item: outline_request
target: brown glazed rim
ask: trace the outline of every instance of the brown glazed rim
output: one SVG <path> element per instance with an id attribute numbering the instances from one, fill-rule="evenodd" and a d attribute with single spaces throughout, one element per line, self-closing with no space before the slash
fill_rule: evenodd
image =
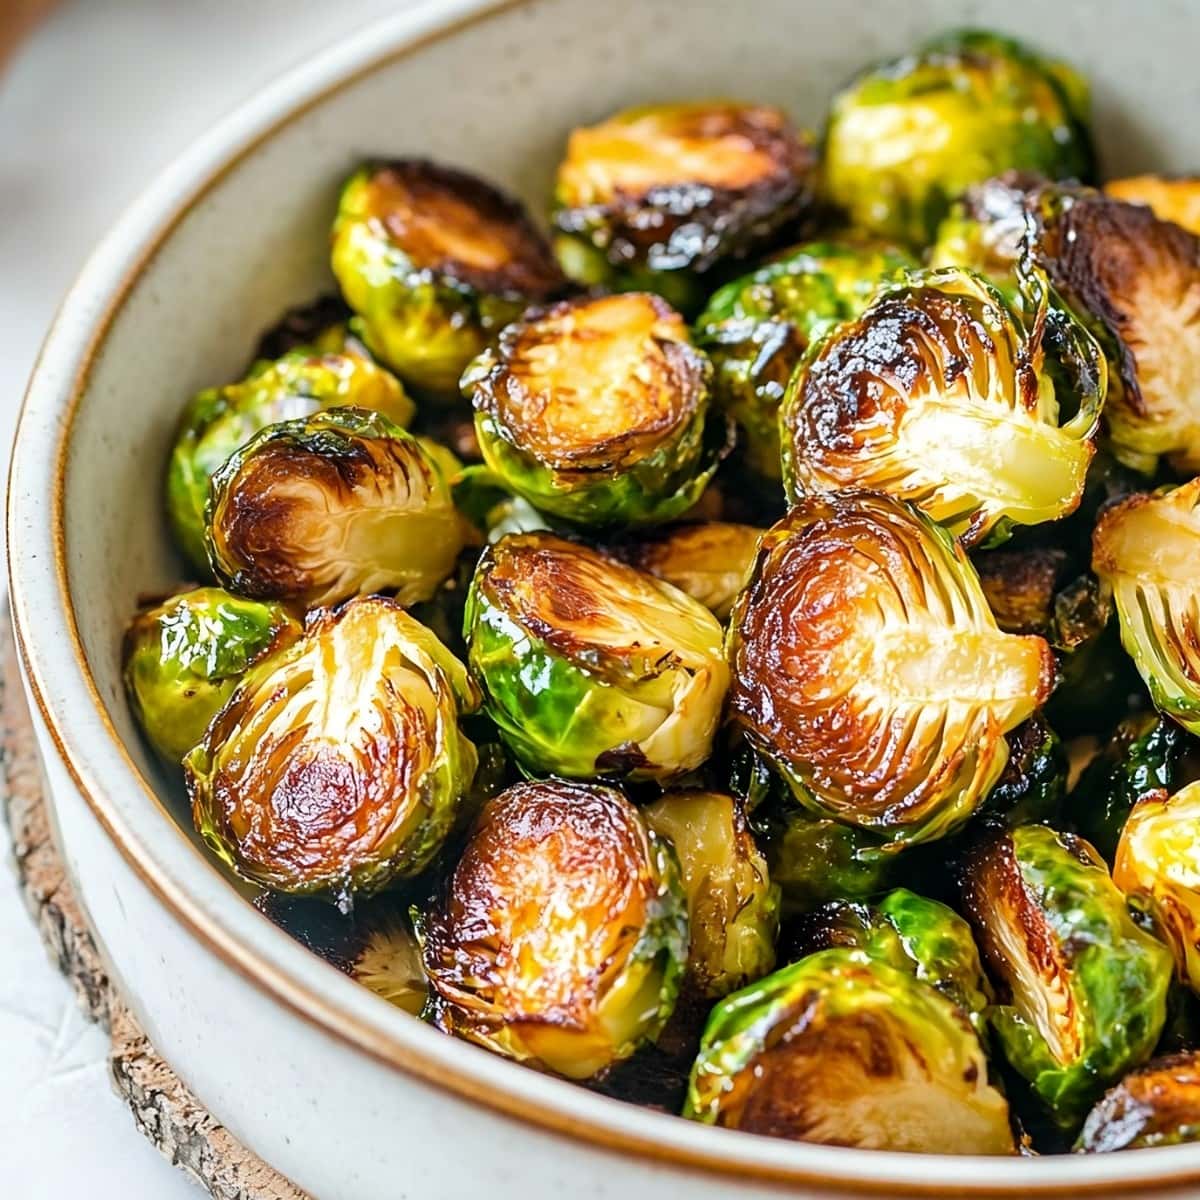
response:
<path id="1" fill-rule="evenodd" d="M 393 1036 L 336 1004 L 336 982 L 327 987 L 334 999 L 295 972 L 268 960 L 206 914 L 187 888 L 153 861 L 105 791 L 90 779 L 86 753 L 74 742 L 64 717 L 45 699 L 49 693 L 37 655 L 31 651 L 36 625 L 26 608 L 24 589 L 10 552 L 9 583 L 16 640 L 29 689 L 62 764 L 97 820 L 139 879 L 199 943 L 237 974 L 323 1033 L 388 1066 L 502 1114 L 570 1139 L 684 1168 L 763 1184 L 806 1185 L 844 1194 L 1015 1196 L 1022 1194 L 1068 1197 L 1150 1187 L 1175 1189 L 1200 1179 L 1200 1161 L 1184 1147 L 1139 1152 L 1146 1171 L 1118 1170 L 1116 1178 L 1096 1179 L 1071 1167 L 1095 1166 L 1099 1159 L 1058 1159 L 1054 1178 L 1032 1177 L 1012 1160 L 889 1154 L 776 1143 L 719 1130 L 688 1129 L 697 1145 L 671 1145 L 668 1134 L 684 1125 L 679 1119 L 639 1109 L 535 1075 L 536 1087 L 591 1110 L 575 1114 L 531 1095 L 519 1066 L 497 1062 L 510 1086 L 491 1086 L 482 1060 L 476 1073 L 454 1060 L 463 1048 L 433 1032 L 425 1045 Z M 83 649 L 69 586 L 65 536 L 65 478 L 74 419 L 100 349 L 131 290 L 183 219 L 227 176 L 274 135 L 334 95 L 379 70 L 496 15 L 533 4 L 535 0 L 462 0 L 434 19 L 425 11 L 424 28 L 389 30 L 390 21 L 368 29 L 361 45 L 378 29 L 381 48 L 364 51 L 330 83 L 307 81 L 283 111 L 258 120 L 233 153 L 192 181 L 104 301 L 68 386 L 65 410 L 55 432 L 51 520 L 56 584 L 67 619 L 72 656 L 97 718 L 142 791 L 198 859 L 216 870 L 184 834 L 131 758 L 108 715 Z M 32 392 L 60 324 L 56 317 L 33 371 L 20 411 L 6 506 L 8 546 L 16 545 L 15 479 Z M 831 1173 L 826 1163 L 803 1162 L 815 1153 L 845 1155 L 846 1173 Z M 636 1128 L 618 1118 L 624 1113 L 637 1114 Z M 311 63 L 286 78 L 300 80 L 311 68 Z M 1003 1174 L 1004 1182 L 987 1179 L 990 1170 Z M 883 1169 L 861 1171 L 868 1161 Z M 76 296 L 76 284 L 59 314 Z"/>

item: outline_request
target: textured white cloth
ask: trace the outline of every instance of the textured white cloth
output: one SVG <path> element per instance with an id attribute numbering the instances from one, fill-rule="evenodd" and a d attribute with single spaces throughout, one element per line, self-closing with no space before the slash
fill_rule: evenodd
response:
<path id="1" fill-rule="evenodd" d="M 273 77 L 341 34 L 405 5 L 407 0 L 84 0 L 73 0 L 38 30 L 0 78 L 0 465 L 6 471 L 19 400 L 39 345 L 59 301 L 95 241 L 155 172 L 225 112 Z M 78 1013 L 66 984 L 50 965 L 16 891 L 5 834 L 0 830 L 0 1196 L 44 1200 L 86 1196 L 90 1200 L 172 1200 L 199 1194 L 138 1135 L 127 1111 L 110 1090 L 104 1064 L 105 1038 Z"/>

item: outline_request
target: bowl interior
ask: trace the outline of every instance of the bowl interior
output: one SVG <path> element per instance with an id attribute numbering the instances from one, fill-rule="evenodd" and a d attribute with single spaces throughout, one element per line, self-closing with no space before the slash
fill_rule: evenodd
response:
<path id="1" fill-rule="evenodd" d="M 531 0 L 492 7 L 396 55 L 386 43 L 359 56 L 353 77 L 308 99 L 231 159 L 214 144 L 210 171 L 195 169 L 172 214 L 160 206 L 153 227 L 122 231 L 129 276 L 113 296 L 76 299 L 94 305 L 96 340 L 73 377 L 56 381 L 57 394 L 75 405 L 60 432 L 66 449 L 60 503 L 65 582 L 86 661 L 110 721 L 133 762 L 187 835 L 192 837 L 179 782 L 156 765 L 138 736 L 122 696 L 120 635 L 140 593 L 170 591 L 183 571 L 168 542 L 161 502 L 162 474 L 178 411 L 193 391 L 240 374 L 260 333 L 285 309 L 328 290 L 327 233 L 339 181 L 365 155 L 424 155 L 469 168 L 502 183 L 543 214 L 554 166 L 569 128 L 631 103 L 728 94 L 780 104 L 816 129 L 832 91 L 859 67 L 945 29 L 975 23 L 1015 34 L 1078 65 L 1092 81 L 1101 154 L 1108 174 L 1147 169 L 1183 171 L 1200 166 L 1200 122 L 1177 118 L 1196 111 L 1197 92 L 1190 49 L 1200 43 L 1200 7 L 1183 0 L 1162 0 L 1150 10 L 1130 0 L 908 0 L 862 0 L 834 5 L 812 0 L 692 0 L 686 7 L 673 0 Z M 47 555 L 52 547 L 50 524 L 39 509 L 21 537 Z M 148 799 L 141 804 L 146 822 L 164 819 Z M 28 629 L 28 641 L 59 633 Z M 41 423 L 35 436 L 51 437 L 50 424 Z"/>

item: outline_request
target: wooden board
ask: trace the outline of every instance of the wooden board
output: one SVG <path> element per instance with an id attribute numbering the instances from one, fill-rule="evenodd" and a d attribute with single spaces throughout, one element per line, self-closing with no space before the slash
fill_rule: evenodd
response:
<path id="1" fill-rule="evenodd" d="M 115 1090 L 128 1107 L 139 1130 L 174 1165 L 189 1175 L 218 1200 L 306 1200 L 305 1194 L 245 1148 L 201 1106 L 157 1054 L 106 976 L 81 910 L 71 890 L 51 835 L 32 725 L 19 678 L 7 609 L 0 611 L 0 814 L 11 831 L 16 869 L 23 896 L 51 957 L 72 985 L 83 1012 L 110 1033 L 109 1072 Z"/>

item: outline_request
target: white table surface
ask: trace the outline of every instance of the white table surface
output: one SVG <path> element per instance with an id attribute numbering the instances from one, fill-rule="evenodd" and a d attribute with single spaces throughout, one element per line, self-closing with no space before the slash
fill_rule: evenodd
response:
<path id="1" fill-rule="evenodd" d="M 406 0 L 73 0 L 41 27 L 0 78 L 0 465 L 4 470 L 21 393 L 38 347 L 59 300 L 96 240 L 154 173 L 223 113 L 268 80 L 328 41 L 405 4 Z M 109 1086 L 105 1065 L 106 1039 L 80 1016 L 67 986 L 51 966 L 18 897 L 5 834 L 0 830 L 0 1196 L 23 1200 L 172 1200 L 198 1196 L 197 1189 L 144 1142 Z"/>

